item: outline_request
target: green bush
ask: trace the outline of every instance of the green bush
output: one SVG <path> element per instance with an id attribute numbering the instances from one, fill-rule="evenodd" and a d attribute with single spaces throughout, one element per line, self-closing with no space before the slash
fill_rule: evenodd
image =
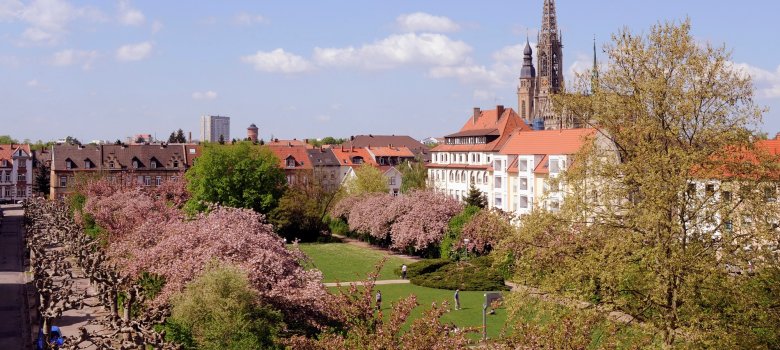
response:
<path id="1" fill-rule="evenodd" d="M 461 239 L 462 229 L 481 208 L 474 206 L 466 206 L 461 213 L 451 218 L 448 224 L 448 228 L 440 244 L 440 257 L 443 259 L 449 259 L 458 260 L 460 254 L 453 254 L 453 248 L 456 242 L 457 242 Z"/>
<path id="2" fill-rule="evenodd" d="M 470 291 L 487 291 L 510 290 L 505 284 L 502 272 L 493 266 L 492 258 L 486 256 L 457 262 L 446 259 L 433 259 L 425 260 L 408 265 L 407 271 L 408 277 L 413 284 L 431 288 Z M 395 272 L 400 274 L 400 267 Z"/>

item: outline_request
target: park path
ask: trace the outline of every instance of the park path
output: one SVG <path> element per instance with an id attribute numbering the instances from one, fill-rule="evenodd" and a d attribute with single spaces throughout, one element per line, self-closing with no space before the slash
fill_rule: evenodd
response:
<path id="1" fill-rule="evenodd" d="M 30 334 L 30 321 L 28 309 L 28 301 L 25 275 L 24 270 L 23 255 L 24 237 L 22 224 L 23 220 L 23 208 L 19 205 L 5 205 L 0 208 L 4 215 L 0 220 L 0 349 L 30 349 L 32 344 L 32 338 Z"/>

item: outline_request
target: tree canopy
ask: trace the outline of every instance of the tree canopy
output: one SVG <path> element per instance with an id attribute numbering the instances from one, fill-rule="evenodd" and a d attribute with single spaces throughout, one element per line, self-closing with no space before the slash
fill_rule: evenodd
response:
<path id="1" fill-rule="evenodd" d="M 756 288 L 777 277 L 777 255 L 771 253 L 777 241 L 777 210 L 761 190 L 769 187 L 773 196 L 776 188 L 760 175 L 765 164 L 751 141 L 750 128 L 757 123 L 763 110 L 753 104 L 753 87 L 749 76 L 735 69 L 725 48 L 698 41 L 691 35 L 690 22 L 662 23 L 654 26 L 646 36 L 638 36 L 624 30 L 613 36 L 613 43 L 605 48 L 609 61 L 594 80 L 589 72 L 579 76 L 574 92 L 594 83 L 591 94 L 562 94 L 555 99 L 557 108 L 581 123 L 595 127 L 614 147 L 588 146 L 577 158 L 578 164 L 563 177 L 569 192 L 560 213 L 538 210 L 524 219 L 518 235 L 509 240 L 517 260 L 519 279 L 559 293 L 568 293 L 618 309 L 649 325 L 649 329 L 666 348 L 679 345 L 708 348 L 764 347 L 780 340 L 780 315 L 770 309 L 767 301 L 777 296 L 777 290 Z M 741 154 L 756 155 L 738 159 Z"/>
<path id="2" fill-rule="evenodd" d="M 402 174 L 401 193 L 407 193 L 416 190 L 423 190 L 427 188 L 428 173 L 424 161 L 419 157 L 415 162 L 404 161 L 398 168 Z"/>
<path id="3" fill-rule="evenodd" d="M 279 166 L 279 159 L 269 150 L 262 147 L 255 146 L 247 142 L 239 142 L 233 145 L 206 144 L 203 149 L 203 153 L 198 159 L 193 167 L 187 171 L 188 188 L 192 194 L 194 201 L 215 203 L 238 208 L 249 208 L 261 213 L 267 213 L 276 207 L 279 199 L 283 195 L 286 185 L 286 179 L 283 171 Z"/>
<path id="4" fill-rule="evenodd" d="M 354 169 L 354 176 L 347 180 L 345 187 L 347 192 L 351 195 L 356 195 L 368 193 L 389 193 L 389 188 L 388 181 L 380 170 L 368 164 L 364 164 L 359 167 Z"/>

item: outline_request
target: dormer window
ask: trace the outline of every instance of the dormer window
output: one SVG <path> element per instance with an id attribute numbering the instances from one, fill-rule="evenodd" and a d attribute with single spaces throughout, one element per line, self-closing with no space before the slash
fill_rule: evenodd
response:
<path id="1" fill-rule="evenodd" d="M 352 163 L 355 164 L 362 164 L 364 160 L 363 159 L 362 157 L 357 156 L 352 158 Z"/>
<path id="2" fill-rule="evenodd" d="M 155 160 L 151 160 L 150 162 L 150 166 L 152 169 L 156 169 L 157 167 L 157 161 Z"/>
<path id="3" fill-rule="evenodd" d="M 134 169 L 138 169 L 139 167 L 139 161 L 134 159 L 132 163 Z"/>
<path id="4" fill-rule="evenodd" d="M 2 165 L 3 167 L 7 167 L 8 165 L 8 160 L 4 159 L 2 161 Z"/>
<path id="5" fill-rule="evenodd" d="M 115 169 L 115 162 L 113 161 L 109 161 L 109 165 L 108 163 L 109 168 L 113 169 L 114 167 Z"/>
<path id="6" fill-rule="evenodd" d="M 91 161 L 87 159 L 87 160 L 84 161 L 84 167 L 85 169 L 89 169 L 93 167 L 92 166 Z"/>
<path id="7" fill-rule="evenodd" d="M 66 169 L 72 169 L 73 167 L 73 162 L 69 159 L 68 158 L 65 162 Z"/>
<path id="8" fill-rule="evenodd" d="M 178 160 L 174 160 L 173 162 L 173 166 L 174 168 L 178 168 L 179 166 L 179 162 Z"/>
<path id="9" fill-rule="evenodd" d="M 295 167 L 296 165 L 295 158 L 291 156 L 286 159 L 286 167 Z"/>

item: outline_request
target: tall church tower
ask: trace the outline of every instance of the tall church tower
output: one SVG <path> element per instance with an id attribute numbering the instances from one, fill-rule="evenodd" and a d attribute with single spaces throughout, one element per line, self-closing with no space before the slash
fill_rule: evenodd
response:
<path id="1" fill-rule="evenodd" d="M 539 72 L 537 77 L 534 108 L 534 119 L 542 119 L 546 129 L 555 129 L 567 127 L 562 117 L 555 114 L 552 108 L 552 102 L 551 95 L 561 92 L 563 88 L 563 82 L 562 37 L 557 26 L 557 18 L 554 0 L 544 0 L 542 25 L 538 38 L 537 57 Z"/>
<path id="2" fill-rule="evenodd" d="M 533 120 L 534 103 L 534 99 L 536 91 L 536 72 L 533 65 L 532 50 L 528 38 L 524 50 L 524 55 L 522 68 L 517 91 L 518 99 L 518 112 L 520 113 L 520 117 L 529 125 L 531 125 Z"/>

